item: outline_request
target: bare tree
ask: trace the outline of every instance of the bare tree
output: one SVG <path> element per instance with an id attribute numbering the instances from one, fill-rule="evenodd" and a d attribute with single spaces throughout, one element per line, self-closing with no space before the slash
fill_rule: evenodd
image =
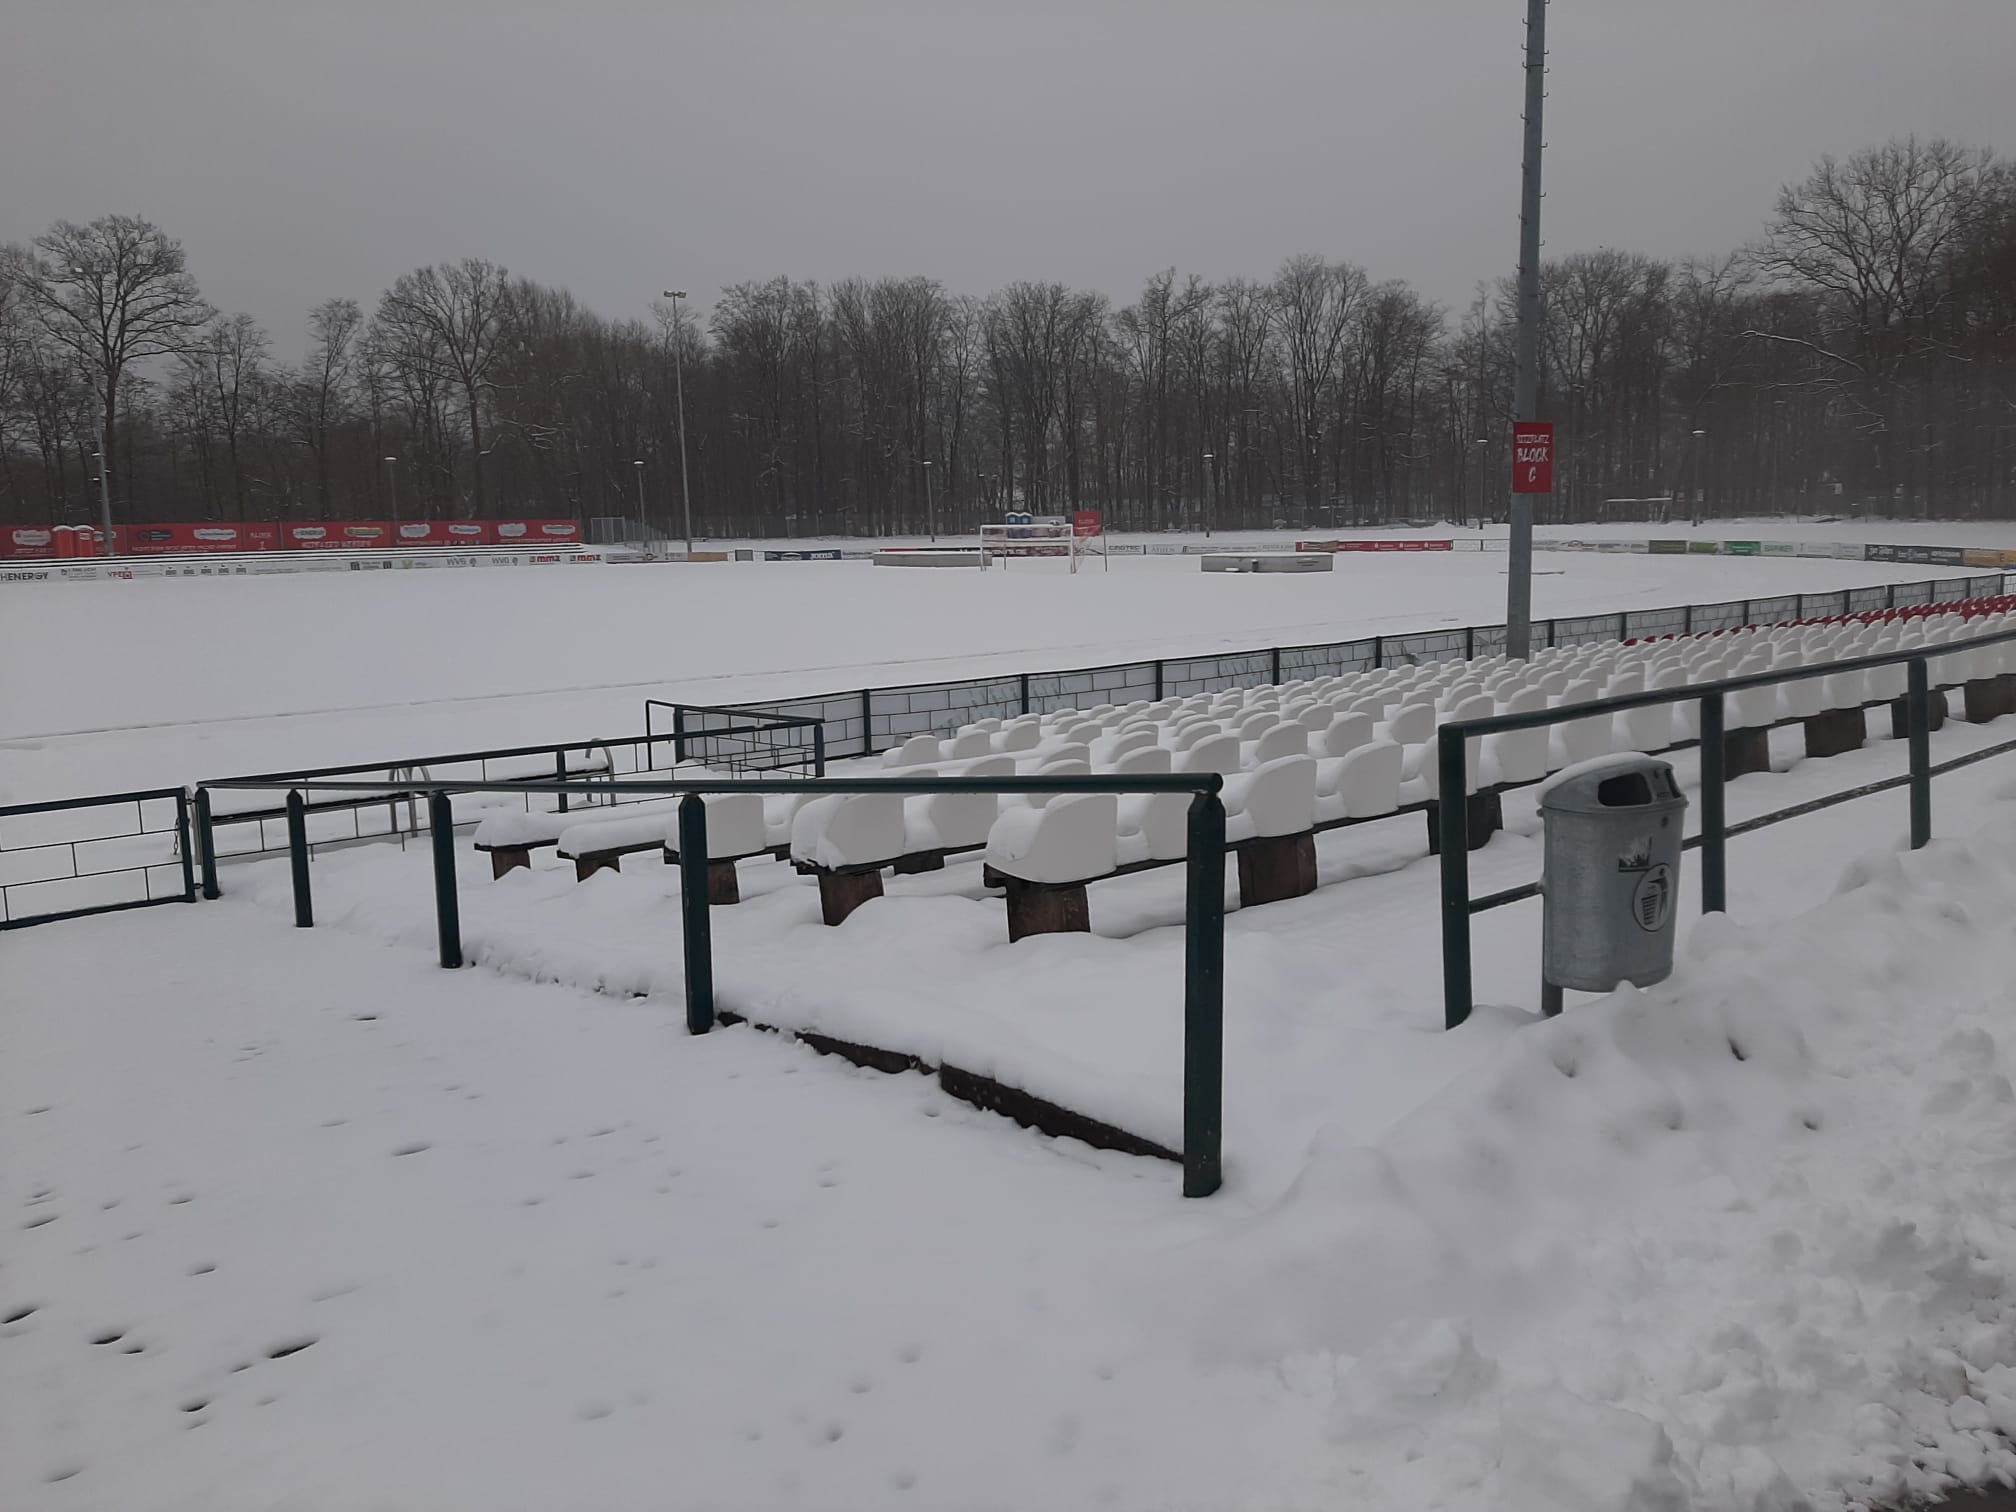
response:
<path id="1" fill-rule="evenodd" d="M 1313 513 L 1321 503 L 1324 439 L 1337 409 L 1336 392 L 1346 343 L 1369 285 L 1363 270 L 1349 264 L 1330 264 L 1312 254 L 1291 258 L 1278 273 L 1270 289 L 1274 324 L 1283 345 L 1289 393 L 1290 420 L 1300 466 L 1305 508 Z"/>
<path id="2" fill-rule="evenodd" d="M 263 399 L 270 343 L 266 333 L 249 314 L 216 317 L 179 359 L 191 384 L 207 390 L 208 408 L 223 436 L 237 517 L 247 519 L 244 464 L 241 442 L 254 411 Z"/>
<path id="3" fill-rule="evenodd" d="M 105 467 L 111 464 L 122 383 L 134 362 L 187 349 L 213 314 L 187 270 L 182 246 L 143 218 L 110 215 L 83 225 L 61 220 L 35 242 L 28 275 L 20 286 L 46 333 L 93 375 L 101 409 L 100 445 Z"/>
<path id="4" fill-rule="evenodd" d="M 484 475 L 483 406 L 511 319 L 507 270 L 481 259 L 467 259 L 441 267 L 429 266 L 401 276 L 382 298 L 377 321 L 393 335 L 391 347 L 401 361 L 428 369 L 430 377 L 454 383 L 462 392 L 471 451 L 471 490 L 475 517 L 487 513 Z"/>
<path id="5" fill-rule="evenodd" d="M 340 298 L 319 303 L 310 313 L 311 350 L 290 387 L 288 409 L 299 439 L 312 458 L 318 515 L 329 518 L 332 437 L 351 409 L 354 370 L 363 316 L 357 301 Z"/>

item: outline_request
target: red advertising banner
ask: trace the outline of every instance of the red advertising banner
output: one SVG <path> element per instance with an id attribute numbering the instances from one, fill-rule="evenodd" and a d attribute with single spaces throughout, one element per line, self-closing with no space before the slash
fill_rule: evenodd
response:
<path id="1" fill-rule="evenodd" d="M 329 522 L 313 524 L 286 524 L 280 528 L 285 549 L 329 549 L 354 550 L 384 547 L 392 544 L 392 527 L 386 522 Z"/>
<path id="2" fill-rule="evenodd" d="M 204 554 L 273 550 L 279 547 L 279 527 L 268 523 L 254 524 L 183 524 L 130 526 L 117 528 L 117 543 L 123 553 L 131 555 Z"/>
<path id="3" fill-rule="evenodd" d="M 1516 494 L 1551 494 L 1554 490 L 1554 426 L 1548 422 L 1516 421 L 1513 427 L 1513 470 L 1512 491 Z"/>
<path id="4" fill-rule="evenodd" d="M 423 522 L 402 522 L 396 528 L 395 545 L 402 547 L 441 546 L 465 547 L 492 544 L 494 523 L 485 521 L 427 521 Z"/>
<path id="5" fill-rule="evenodd" d="M 495 543 L 500 545 L 573 544 L 580 541 L 580 525 L 578 521 L 566 520 L 515 520 L 495 522 L 493 527 Z"/>
<path id="6" fill-rule="evenodd" d="M 9 527 L 0 532 L 0 559 L 40 559 L 53 557 L 57 550 L 54 532 L 46 527 Z"/>

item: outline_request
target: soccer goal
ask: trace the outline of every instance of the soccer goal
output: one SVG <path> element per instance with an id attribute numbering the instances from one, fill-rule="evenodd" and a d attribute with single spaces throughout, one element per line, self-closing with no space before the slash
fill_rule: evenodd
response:
<path id="1" fill-rule="evenodd" d="M 980 529 L 979 565 L 984 570 L 998 560 L 1004 565 L 1015 557 L 1046 557 L 1068 559 L 1070 573 L 1077 573 L 1082 558 L 1095 554 L 1105 556 L 1096 513 L 1082 512 L 1077 521 L 1070 518 L 1012 520 L 1005 523 L 983 525 Z"/>

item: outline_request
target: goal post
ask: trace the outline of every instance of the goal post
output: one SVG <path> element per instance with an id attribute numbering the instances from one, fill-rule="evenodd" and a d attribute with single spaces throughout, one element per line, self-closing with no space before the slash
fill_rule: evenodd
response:
<path id="1" fill-rule="evenodd" d="M 984 570 L 998 560 L 1003 563 L 1018 557 L 1068 558 L 1070 571 L 1076 573 L 1081 553 L 1079 539 L 1068 522 L 987 524 L 980 527 L 980 566 Z"/>
<path id="2" fill-rule="evenodd" d="M 1071 517 L 1041 518 L 1011 515 L 1007 522 L 980 526 L 979 566 L 984 570 L 998 558 L 1003 564 L 1015 557 L 1048 557 L 1068 559 L 1070 573 L 1077 573 L 1081 559 L 1091 554 L 1106 558 L 1102 517 L 1098 511 L 1080 511 Z"/>

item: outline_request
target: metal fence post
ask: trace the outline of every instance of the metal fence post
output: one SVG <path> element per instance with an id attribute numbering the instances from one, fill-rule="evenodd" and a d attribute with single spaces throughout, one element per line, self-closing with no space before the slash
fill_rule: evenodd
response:
<path id="1" fill-rule="evenodd" d="M 686 711 L 683 705 L 675 704 L 673 712 L 674 718 L 674 736 L 673 740 L 675 769 L 685 761 L 686 751 Z"/>
<path id="2" fill-rule="evenodd" d="M 198 897 L 188 797 L 184 789 L 176 796 L 176 822 L 179 854 L 182 867 L 184 901 L 194 903 Z"/>
<path id="3" fill-rule="evenodd" d="M 1725 727 L 1723 696 L 1716 692 L 1700 699 L 1701 833 L 1701 906 L 1703 914 L 1726 912 Z"/>
<path id="4" fill-rule="evenodd" d="M 313 920 L 309 867 L 309 856 L 305 822 L 305 804 L 300 790 L 289 790 L 285 805 L 296 927 L 312 928 Z"/>
<path id="5" fill-rule="evenodd" d="M 436 791 L 429 796 L 429 821 L 434 870 L 440 964 L 445 969 L 459 968 L 464 964 L 459 923 L 459 905 L 454 848 L 452 800 L 446 791 Z"/>
<path id="6" fill-rule="evenodd" d="M 1222 1114 L 1225 854 L 1226 814 L 1218 794 L 1204 791 L 1193 798 L 1188 813 L 1185 985 L 1183 1195 L 1202 1198 L 1218 1191 L 1222 1180 Z"/>
<path id="7" fill-rule="evenodd" d="M 1472 1009 L 1472 964 L 1471 960 L 1466 752 L 1463 739 L 1452 728 L 1444 727 L 1437 736 L 1438 805 L 1445 1011 L 1445 1029 L 1455 1029 L 1466 1021 Z"/>
<path id="8" fill-rule="evenodd" d="M 862 755 L 874 754 L 875 749 L 874 742 L 872 689 L 865 688 L 861 691 L 862 745 Z M 1026 711 L 1026 676 L 1025 678 L 1025 713 Z"/>
<path id="9" fill-rule="evenodd" d="M 1165 697 L 1164 688 L 1164 669 L 1162 660 L 1158 658 L 1153 663 L 1153 689 L 1155 701 L 1159 702 Z M 1023 712 L 1027 714 L 1027 680 L 1025 675 L 1023 682 Z"/>
<path id="10" fill-rule="evenodd" d="M 1923 848 L 1931 839 L 1931 778 L 1929 744 L 1929 667 L 1926 657 L 1914 657 L 1907 664 L 1907 732 L 1910 781 L 1910 844 L 1912 849 Z"/>
<path id="11" fill-rule="evenodd" d="M 1270 660 L 1271 683 L 1276 684 L 1282 683 L 1282 674 L 1281 651 L 1279 646 L 1269 648 Z"/>
<path id="12" fill-rule="evenodd" d="M 1682 607 L 1683 616 L 1682 633 L 1690 636 L 1693 632 L 1693 607 L 1691 603 Z"/>
<path id="13" fill-rule="evenodd" d="M 1741 624 L 1745 627 L 1751 627 L 1753 618 L 1752 602 L 1747 600 L 1740 603 Z"/>
<path id="14" fill-rule="evenodd" d="M 706 810 L 700 793 L 688 793 L 680 802 L 677 816 L 681 886 L 681 904 L 687 1027 L 691 1035 L 707 1034 L 712 1029 L 715 1016 L 709 902 Z"/>
<path id="15" fill-rule="evenodd" d="M 1372 640 L 1373 654 L 1373 660 L 1372 664 L 1374 669 L 1381 668 L 1384 664 L 1383 649 L 1384 636 L 1375 635 Z"/>
<path id="16" fill-rule="evenodd" d="M 1547 647 L 1552 650 L 1557 644 L 1558 622 L 1551 619 L 1547 622 Z"/>
<path id="17" fill-rule="evenodd" d="M 555 751 L 555 781 L 564 784 L 568 776 L 564 748 Z M 558 796 L 558 810 L 563 813 L 569 812 L 569 795 L 563 790 Z"/>
<path id="18" fill-rule="evenodd" d="M 219 885 L 210 792 L 200 786 L 196 794 L 196 841 L 199 853 L 202 881 L 202 896 L 209 900 L 216 900 L 222 895 Z"/>
<path id="19" fill-rule="evenodd" d="M 814 776 L 823 778 L 826 773 L 826 760 L 824 719 L 813 726 L 814 766 Z"/>

